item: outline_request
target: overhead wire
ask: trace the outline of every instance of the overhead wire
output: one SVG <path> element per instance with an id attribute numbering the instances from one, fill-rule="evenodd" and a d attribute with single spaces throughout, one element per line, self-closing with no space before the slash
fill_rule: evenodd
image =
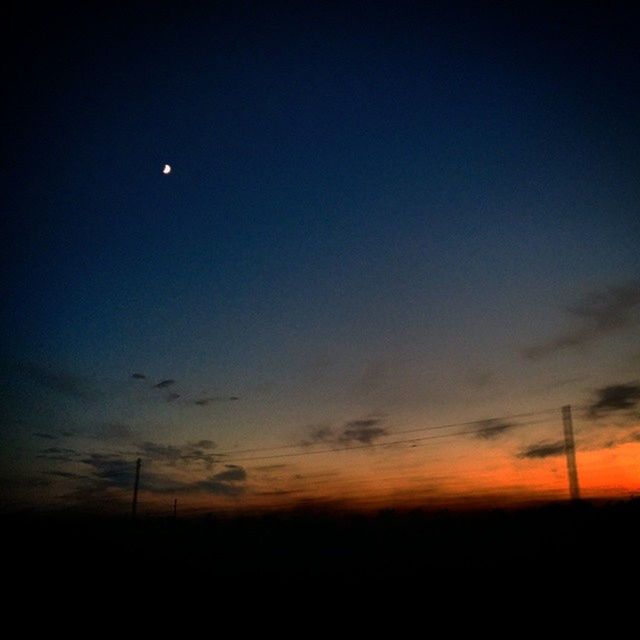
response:
<path id="1" fill-rule="evenodd" d="M 451 433 L 439 434 L 414 438 L 372 443 L 350 446 L 333 447 L 329 448 L 301 451 L 294 453 L 271 454 L 262 456 L 257 456 L 237 457 L 230 455 L 228 459 L 235 462 L 242 462 L 283 458 L 301 457 L 326 453 L 332 453 L 349 451 L 368 450 L 386 447 L 390 448 L 396 445 L 410 444 L 414 447 L 419 447 L 424 445 L 414 443 L 420 443 L 433 440 L 451 438 L 469 435 L 478 435 L 479 431 L 475 429 Z"/>
<path id="2" fill-rule="evenodd" d="M 559 407 L 516 414 L 510 414 L 460 422 L 431 425 L 409 429 L 396 430 L 379 435 L 381 437 L 392 437 L 398 434 L 416 433 L 476 425 L 494 423 L 499 421 L 520 419 L 559 411 Z M 238 454 L 265 452 L 296 449 L 322 444 L 322 442 L 316 443 L 300 443 L 285 445 L 280 445 L 265 447 L 256 447 L 240 449 L 230 449 L 217 452 L 214 455 L 233 457 Z M 375 443 L 375 445 L 383 445 L 385 443 Z M 369 448 L 374 445 L 365 445 Z M 352 450 L 357 447 L 348 447 Z"/>

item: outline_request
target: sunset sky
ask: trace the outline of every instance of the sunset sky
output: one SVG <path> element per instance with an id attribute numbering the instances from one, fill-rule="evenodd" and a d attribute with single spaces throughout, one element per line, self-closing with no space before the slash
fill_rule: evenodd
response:
<path id="1" fill-rule="evenodd" d="M 182 513 L 230 512 L 318 505 L 367 508 L 518 503 L 568 497 L 560 407 L 573 405 L 580 484 L 585 497 L 624 497 L 640 492 L 640 52 L 636 24 L 621 4 L 547 3 L 499 5 L 487 3 L 351 2 L 181 2 L 67 10 L 57 3 L 41 13 L 10 13 L 5 24 L 20 36 L 3 56 L 11 89 L 4 120 L 9 139 L 1 177 L 3 260 L 0 373 L 4 390 L 0 422 L 2 509 L 94 510 L 127 513 L 136 459 L 142 458 L 140 512 L 168 513 L 176 497 Z"/>

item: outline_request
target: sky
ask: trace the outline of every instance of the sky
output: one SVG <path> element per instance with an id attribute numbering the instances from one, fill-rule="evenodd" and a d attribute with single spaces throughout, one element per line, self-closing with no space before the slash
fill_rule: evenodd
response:
<path id="1" fill-rule="evenodd" d="M 319 506 L 369 508 L 515 503 L 568 496 L 560 406 L 572 404 L 581 490 L 586 497 L 626 497 L 640 491 L 637 461 L 640 450 L 640 117 L 640 53 L 630 4 L 539 3 L 285 2 L 160 3 L 83 8 L 7 9 L 2 60 L 10 96 L 3 106 L 8 139 L 1 181 L 3 257 L 0 370 L 4 390 L 0 425 L 3 508 L 128 512 L 136 458 L 142 458 L 140 512 L 167 514 L 176 498 L 185 514 Z"/>

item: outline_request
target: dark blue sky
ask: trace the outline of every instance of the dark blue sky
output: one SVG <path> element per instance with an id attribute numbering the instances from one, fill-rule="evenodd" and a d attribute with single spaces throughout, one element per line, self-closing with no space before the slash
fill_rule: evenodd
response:
<path id="1" fill-rule="evenodd" d="M 411 420 L 503 406 L 535 404 L 557 376 L 579 380 L 563 393 L 577 397 L 612 377 L 637 371 L 636 292 L 639 273 L 640 73 L 635 15 L 622 4 L 594 10 L 579 4 L 495 5 L 399 3 L 230 3 L 210 7 L 149 3 L 131 7 L 15 14 L 9 74 L 14 90 L 6 106 L 9 143 L 3 175 L 5 260 L 3 319 L 5 376 L 16 381 L 4 430 L 14 435 L 20 423 L 71 421 L 81 432 L 95 433 L 102 421 L 135 422 L 137 429 L 170 439 L 157 425 L 179 422 L 193 436 L 205 437 L 213 418 L 140 403 L 124 388 L 133 370 L 155 379 L 174 378 L 195 394 L 238 394 L 243 403 L 219 409 L 217 441 L 284 441 L 302 424 L 342 421 L 379 410 Z M 34 366 L 108 387 L 99 404 L 75 406 L 49 388 L 44 399 L 32 387 Z M 622 299 L 623 321 L 602 330 L 597 316 L 564 310 L 580 304 L 613 307 Z M 574 331 L 588 336 L 568 346 L 556 339 Z M 543 346 L 541 358 L 522 355 L 538 344 Z"/>

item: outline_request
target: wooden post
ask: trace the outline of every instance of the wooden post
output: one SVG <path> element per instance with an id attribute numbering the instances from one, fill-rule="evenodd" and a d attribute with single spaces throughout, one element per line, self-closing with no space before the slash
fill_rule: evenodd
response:
<path id="1" fill-rule="evenodd" d="M 562 407 L 562 413 L 564 430 L 565 446 L 565 453 L 566 457 L 569 483 L 569 489 L 571 500 L 576 501 L 580 499 L 580 492 L 578 478 L 575 450 L 575 443 L 574 439 L 571 406 L 566 405 Z"/>
<path id="2" fill-rule="evenodd" d="M 141 458 L 138 458 L 136 462 L 136 469 L 134 487 L 132 507 L 132 518 L 136 519 L 137 511 L 138 493 L 140 472 L 141 464 Z"/>

